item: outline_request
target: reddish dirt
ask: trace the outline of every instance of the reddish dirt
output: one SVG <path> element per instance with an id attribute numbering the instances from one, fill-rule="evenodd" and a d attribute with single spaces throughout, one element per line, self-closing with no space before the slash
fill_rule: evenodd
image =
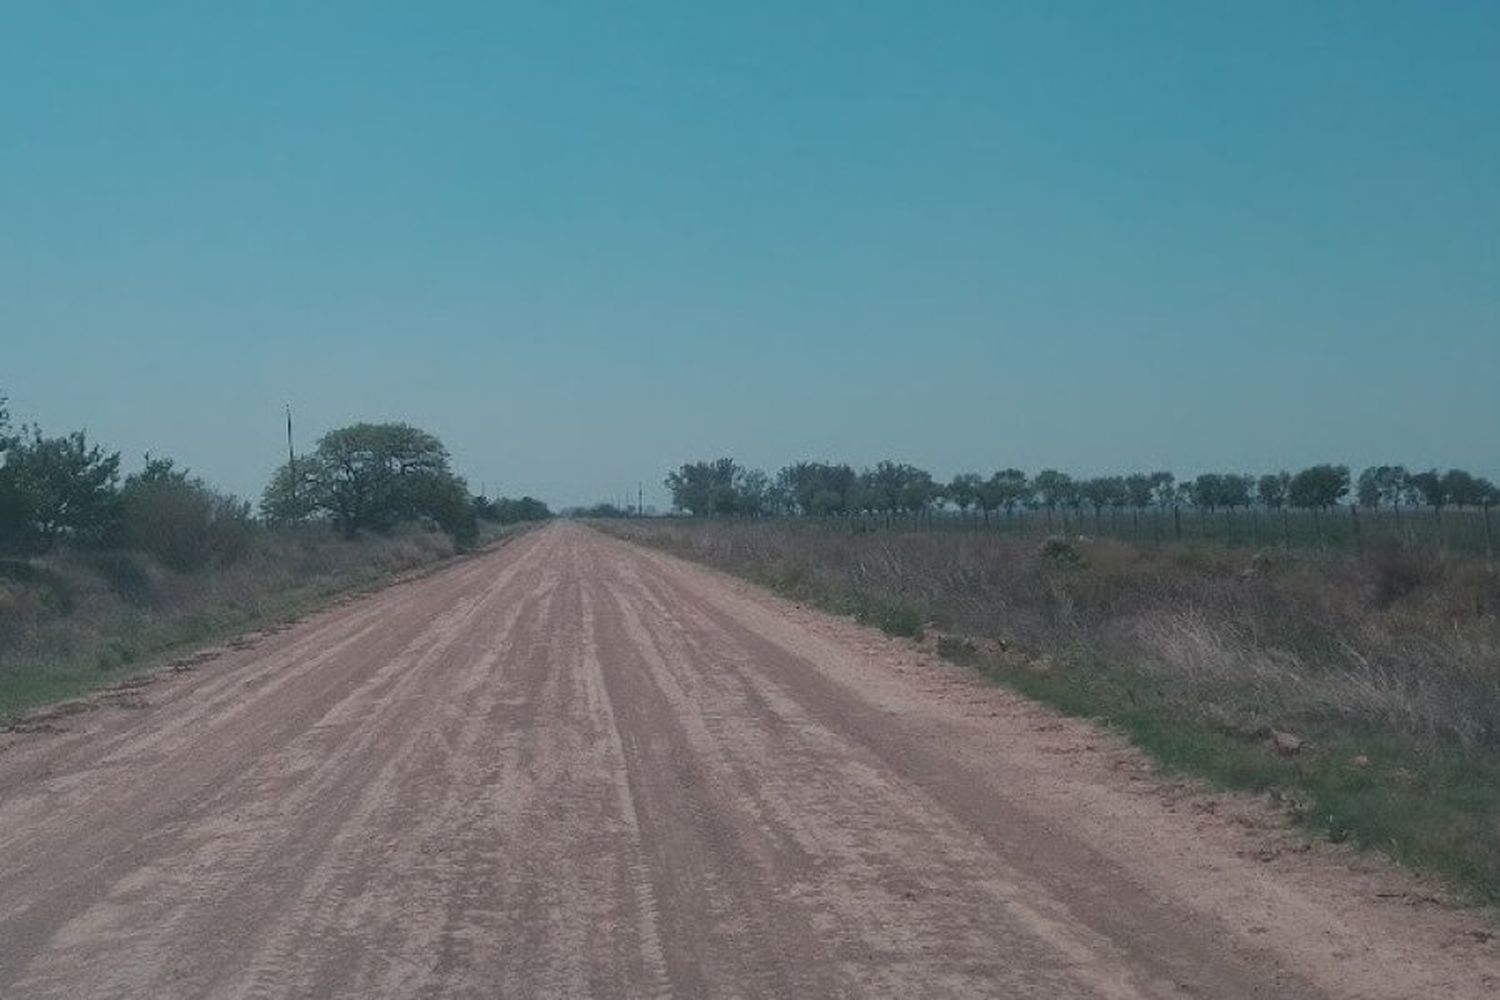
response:
<path id="1" fill-rule="evenodd" d="M 718 574 L 560 523 L 444 571 L 326 611 L 27 732 L 0 736 L 0 997 L 1218 997 L 1478 998 L 1500 996 L 1500 956 L 1485 923 L 1369 858 L 1299 844 L 1266 806 L 1164 782 L 1120 740 L 986 686 L 915 647 L 778 599 Z"/>

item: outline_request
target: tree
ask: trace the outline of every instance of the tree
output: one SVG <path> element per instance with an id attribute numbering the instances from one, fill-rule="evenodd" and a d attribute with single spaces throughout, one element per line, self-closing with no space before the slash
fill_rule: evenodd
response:
<path id="1" fill-rule="evenodd" d="M 672 495 L 674 507 L 697 516 L 734 513 L 736 509 L 736 484 L 743 471 L 733 459 L 721 458 L 716 460 L 687 463 L 667 476 L 665 483 Z"/>
<path id="2" fill-rule="evenodd" d="M 553 515 L 546 503 L 529 496 L 524 496 L 518 499 L 501 497 L 489 502 L 483 498 L 476 498 L 476 514 L 481 518 L 504 524 L 538 521 L 550 519 Z"/>
<path id="3" fill-rule="evenodd" d="M 1128 505 L 1138 510 L 1145 508 L 1151 505 L 1156 484 L 1153 476 L 1142 473 L 1135 473 L 1125 477 L 1123 484 Z"/>
<path id="4" fill-rule="evenodd" d="M 1193 505 L 1206 512 L 1212 512 L 1223 503 L 1225 492 L 1224 477 L 1218 474 L 1207 473 L 1198 475 L 1189 486 L 1189 496 Z"/>
<path id="5" fill-rule="evenodd" d="M 1485 510 L 1500 504 L 1500 488 L 1485 478 L 1477 478 L 1475 484 L 1475 493 L 1474 504 Z"/>
<path id="6" fill-rule="evenodd" d="M 934 487 L 930 474 L 911 465 L 881 460 L 873 470 L 866 470 L 861 479 L 869 493 L 876 509 L 888 514 L 900 511 L 917 512 L 925 509 L 931 503 L 934 493 Z"/>
<path id="7" fill-rule="evenodd" d="M 1282 508 L 1287 502 L 1291 476 L 1285 471 L 1266 474 L 1260 477 L 1257 483 L 1257 496 L 1261 503 L 1269 509 L 1273 510 Z"/>
<path id="8" fill-rule="evenodd" d="M 985 482 L 979 474 L 970 472 L 955 475 L 946 488 L 945 492 L 947 496 L 959 509 L 961 514 L 966 514 L 969 508 L 978 504 Z"/>
<path id="9" fill-rule="evenodd" d="M 266 522 L 277 525 L 288 525 L 301 523 L 317 516 L 327 507 L 322 492 L 322 478 L 319 474 L 319 464 L 313 459 L 305 457 L 294 463 L 280 465 L 263 491 L 260 503 L 260 515 Z"/>
<path id="10" fill-rule="evenodd" d="M 315 512 L 328 516 L 348 539 L 365 530 L 384 531 L 405 520 L 430 520 L 462 546 L 471 543 L 477 535 L 475 511 L 465 483 L 451 471 L 447 450 L 436 436 L 404 423 L 359 423 L 328 432 L 320 439 L 312 455 L 297 460 L 294 470 L 284 466 L 267 486 L 261 509 L 275 520 L 296 520 Z"/>
<path id="11" fill-rule="evenodd" d="M 1116 506 L 1125 492 L 1124 481 L 1119 477 L 1095 477 L 1081 483 L 1079 487 L 1080 495 L 1093 507 L 1097 521 L 1102 518 L 1102 510 L 1108 506 Z"/>
<path id="12" fill-rule="evenodd" d="M 745 471 L 736 478 L 734 512 L 748 516 L 762 516 L 767 513 L 772 489 L 770 479 L 764 471 L 756 469 Z"/>
<path id="13" fill-rule="evenodd" d="M 194 570 L 213 562 L 227 566 L 244 553 L 253 531 L 248 504 L 213 489 L 185 469 L 178 469 L 172 459 L 155 457 L 147 453 L 143 470 L 127 476 L 120 494 L 122 513 L 121 541 L 130 548 L 153 555 L 164 564 L 180 571 Z"/>
<path id="14" fill-rule="evenodd" d="M 1231 473 L 1222 475 L 1220 501 L 1222 505 L 1231 511 L 1251 505 L 1254 482 L 1251 476 Z"/>
<path id="15" fill-rule="evenodd" d="M 1350 491 L 1350 474 L 1346 465 L 1319 464 L 1305 469 L 1293 476 L 1288 486 L 1288 500 L 1294 506 L 1317 511 L 1333 507 Z"/>
<path id="16" fill-rule="evenodd" d="M 1383 504 L 1388 504 L 1398 513 L 1402 504 L 1407 502 L 1412 491 L 1409 474 L 1405 468 L 1399 465 L 1383 465 L 1365 469 L 1357 479 L 1356 494 L 1359 504 L 1371 509 L 1376 509 Z"/>
<path id="17" fill-rule="evenodd" d="M 1448 502 L 1447 484 L 1435 468 L 1427 471 L 1410 475 L 1408 481 L 1411 488 L 1424 504 L 1432 509 L 1435 516 L 1440 516 L 1443 508 Z"/>
<path id="18" fill-rule="evenodd" d="M 1007 468 L 995 472 L 986 482 L 980 498 L 993 506 L 985 508 L 987 513 L 990 509 L 1004 509 L 1010 516 L 1019 505 L 1026 503 L 1032 494 L 1032 488 L 1024 471 L 1014 468 Z"/>
<path id="19" fill-rule="evenodd" d="M 1357 500 L 1360 505 L 1372 510 L 1377 509 L 1381 505 L 1382 493 L 1381 485 L 1384 476 L 1389 466 L 1366 468 L 1357 478 L 1355 491 Z"/>
<path id="20" fill-rule="evenodd" d="M 1059 506 L 1068 504 L 1075 491 L 1074 481 L 1068 474 L 1050 468 L 1037 473 L 1032 482 L 1032 494 L 1037 504 L 1048 511 L 1054 510 Z"/>
<path id="21" fill-rule="evenodd" d="M 858 478 L 851 466 L 803 461 L 783 468 L 777 475 L 776 485 L 802 516 L 824 516 L 837 513 L 846 513 L 852 509 L 852 497 Z"/>
<path id="22" fill-rule="evenodd" d="M 1157 505 L 1162 508 L 1175 507 L 1178 503 L 1180 498 L 1175 483 L 1175 477 L 1171 472 L 1163 471 L 1157 471 L 1150 475 L 1153 485 L 1153 492 Z"/>
<path id="23" fill-rule="evenodd" d="M 1482 481 L 1467 471 L 1459 469 L 1450 469 L 1442 476 L 1442 489 L 1449 503 L 1458 507 L 1481 507 Z"/>
<path id="24" fill-rule="evenodd" d="M 118 489 L 119 452 L 107 453 L 89 442 L 82 431 L 50 439 L 35 426 L 23 428 L 18 436 L 9 434 L 8 419 L 5 428 L 5 464 L 0 469 L 0 548 L 18 552 L 46 552 L 62 537 L 84 544 L 97 544 L 110 540 L 118 530 L 120 513 Z"/>
<path id="25" fill-rule="evenodd" d="M 926 511 L 934 501 L 939 491 L 929 473 L 911 466 L 903 466 L 906 475 L 900 491 L 900 508 L 913 515 Z"/>

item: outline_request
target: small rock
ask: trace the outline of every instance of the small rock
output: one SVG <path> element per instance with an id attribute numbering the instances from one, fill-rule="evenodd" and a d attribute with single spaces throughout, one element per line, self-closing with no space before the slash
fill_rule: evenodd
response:
<path id="1" fill-rule="evenodd" d="M 1304 745 L 1304 741 L 1299 737 L 1291 733 L 1282 731 L 1273 731 L 1271 738 L 1272 745 L 1278 754 L 1285 756 L 1291 756 L 1300 753 Z"/>
<path id="2" fill-rule="evenodd" d="M 1351 758 L 1350 762 L 1354 767 L 1361 768 L 1366 768 L 1370 766 L 1371 762 L 1369 756 L 1362 754 L 1358 754 Z"/>

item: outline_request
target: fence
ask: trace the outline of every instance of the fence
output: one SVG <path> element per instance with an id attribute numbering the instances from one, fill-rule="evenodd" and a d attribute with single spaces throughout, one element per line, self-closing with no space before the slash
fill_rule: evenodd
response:
<path id="1" fill-rule="evenodd" d="M 864 513 L 800 519 L 854 531 L 986 531 L 1043 536 L 1053 534 L 1107 537 L 1146 543 L 1209 541 L 1224 545 L 1318 547 L 1359 550 L 1368 545 L 1397 541 L 1405 544 L 1469 552 L 1494 558 L 1495 542 L 1491 511 L 1487 508 L 1373 510 L 1350 505 L 1320 510 L 1257 507 L 1212 511 L 1186 507 L 1106 508 L 1097 512 L 1089 508 L 1021 509 L 985 514 L 947 509 L 908 513 Z"/>

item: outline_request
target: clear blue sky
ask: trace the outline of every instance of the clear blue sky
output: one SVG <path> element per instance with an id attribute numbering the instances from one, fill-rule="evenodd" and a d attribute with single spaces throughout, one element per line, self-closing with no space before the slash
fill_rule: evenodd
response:
<path id="1" fill-rule="evenodd" d="M 1326 460 L 1500 467 L 1500 3 L 834 3 L 6 3 L 0 30 L 0 383 L 17 415 L 57 432 L 82 426 L 133 461 L 146 449 L 176 456 L 219 485 L 253 496 L 281 456 L 281 403 L 293 403 L 304 449 L 322 430 L 358 419 L 406 419 L 442 435 L 473 484 L 570 503 L 620 495 L 644 479 L 650 500 L 673 462 L 725 453 L 767 468 L 801 457 L 910 460 L 942 474 L 1014 464 L 1098 474 L 1140 467 L 1262 470 Z"/>

